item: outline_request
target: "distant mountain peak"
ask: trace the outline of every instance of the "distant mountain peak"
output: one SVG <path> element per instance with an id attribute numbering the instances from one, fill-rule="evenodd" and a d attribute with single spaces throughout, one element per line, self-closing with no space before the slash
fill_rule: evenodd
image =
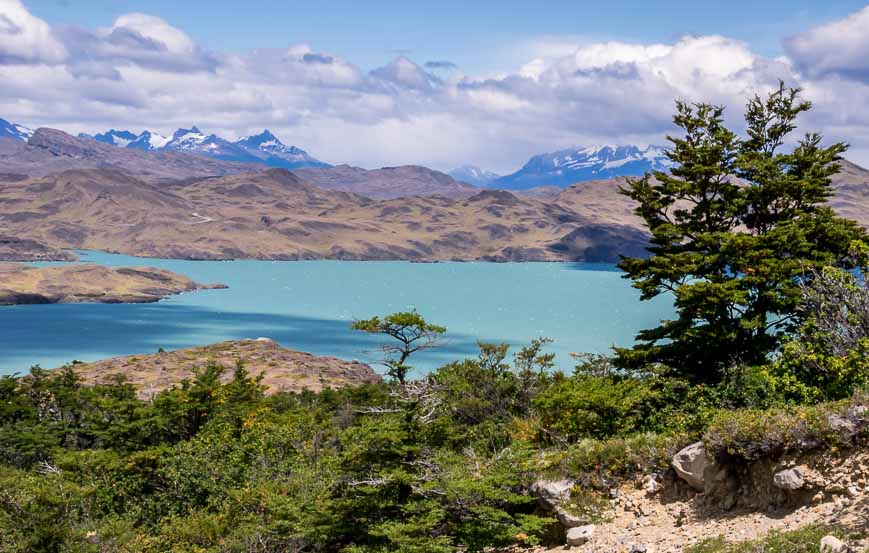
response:
<path id="1" fill-rule="evenodd" d="M 0 118 L 0 138 L 12 138 L 24 141 L 27 141 L 32 135 L 34 131 L 22 125 L 12 123 L 4 119 Z"/>
<path id="2" fill-rule="evenodd" d="M 534 156 L 517 172 L 494 180 L 489 186 L 496 188 L 513 189 L 521 190 L 540 186 L 555 185 L 563 188 L 580 181 L 612 178 L 622 176 L 640 176 L 650 171 L 667 170 L 672 166 L 672 162 L 666 155 L 664 148 L 652 145 L 627 145 L 604 144 L 592 146 L 570 148 Z"/>
<path id="3" fill-rule="evenodd" d="M 473 165 L 464 165 L 464 166 L 454 169 L 447 174 L 457 180 L 476 186 L 483 187 L 487 186 L 492 182 L 500 177 L 500 175 Z"/>

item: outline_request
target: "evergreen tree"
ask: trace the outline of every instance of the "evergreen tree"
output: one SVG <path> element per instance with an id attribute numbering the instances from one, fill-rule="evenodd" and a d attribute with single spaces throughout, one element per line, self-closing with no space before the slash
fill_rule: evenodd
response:
<path id="1" fill-rule="evenodd" d="M 799 324 L 800 284 L 823 266 L 854 268 L 858 261 L 849 254 L 854 243 L 865 238 L 865 232 L 852 221 L 837 217 L 825 203 L 832 194 L 831 178 L 838 170 L 837 162 L 847 146 L 841 142 L 823 148 L 819 134 L 806 134 L 789 153 L 782 150 L 799 114 L 810 109 L 811 103 L 799 99 L 799 89 L 786 89 L 783 84 L 765 99 L 756 96 L 748 103 L 745 115 L 748 138 L 742 139 L 724 126 L 722 106 L 678 102 L 674 123 L 685 132 L 682 138 L 667 137 L 673 145 L 667 156 L 675 163 L 670 174 L 660 171 L 629 182 L 621 192 L 640 203 L 635 212 L 643 218 L 652 236 L 648 259 L 626 258 L 619 264 L 647 300 L 669 292 L 674 296 L 677 317 L 638 334 L 639 344 L 630 349 L 617 348 L 618 363 L 627 369 L 659 364 L 700 381 L 716 381 L 726 365 L 763 363 L 784 336 Z"/>

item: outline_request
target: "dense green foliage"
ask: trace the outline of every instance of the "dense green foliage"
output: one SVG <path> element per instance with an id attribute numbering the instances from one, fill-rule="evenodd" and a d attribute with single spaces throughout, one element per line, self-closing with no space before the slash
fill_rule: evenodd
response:
<path id="1" fill-rule="evenodd" d="M 784 337 L 800 325 L 801 283 L 824 266 L 853 268 L 865 261 L 851 256 L 854 244 L 865 238 L 865 232 L 851 220 L 839 218 L 825 202 L 832 194 L 830 178 L 837 170 L 836 162 L 847 147 L 840 143 L 823 148 L 819 134 L 806 134 L 789 153 L 780 151 L 792 132 L 798 115 L 811 107 L 799 99 L 798 90 L 781 87 L 765 99 L 756 97 L 748 103 L 745 116 L 748 138 L 741 139 L 724 125 L 723 107 L 679 102 L 674 122 L 684 133 L 684 137 L 668 137 L 673 145 L 667 156 L 676 164 L 671 173 L 659 172 L 630 182 L 624 193 L 639 203 L 636 213 L 643 218 L 652 235 L 649 259 L 627 258 L 620 264 L 646 299 L 672 292 L 678 316 L 638 335 L 639 345 L 617 351 L 620 365 L 636 369 L 658 363 L 700 382 L 718 382 L 724 369 L 734 364 L 763 365 Z"/>

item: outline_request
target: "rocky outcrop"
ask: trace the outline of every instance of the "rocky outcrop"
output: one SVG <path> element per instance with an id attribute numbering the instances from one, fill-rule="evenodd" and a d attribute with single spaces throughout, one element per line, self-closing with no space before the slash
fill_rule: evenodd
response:
<path id="1" fill-rule="evenodd" d="M 194 377 L 194 370 L 213 362 L 227 368 L 220 378 L 225 382 L 232 378 L 232 370 L 240 361 L 252 376 L 260 377 L 266 393 L 312 391 L 381 382 L 381 377 L 367 364 L 287 349 L 267 338 L 221 342 L 210 345 L 144 355 L 132 355 L 88 363 L 76 363 L 73 368 L 86 384 L 97 384 L 111 382 L 120 374 L 136 389 L 140 398 L 149 399 L 162 390 Z"/>
<path id="2" fill-rule="evenodd" d="M 165 270 L 146 267 L 129 268 L 125 267 L 114 268 L 93 264 L 76 264 L 42 267 L 6 263 L 0 265 L 0 305 L 67 303 L 146 303 L 155 302 L 170 295 L 210 288 L 226 288 L 218 284 L 206 285 L 195 282 L 187 277 Z"/>

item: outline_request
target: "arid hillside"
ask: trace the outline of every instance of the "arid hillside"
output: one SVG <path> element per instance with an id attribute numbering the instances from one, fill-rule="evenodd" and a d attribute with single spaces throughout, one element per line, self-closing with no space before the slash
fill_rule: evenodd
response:
<path id="1" fill-rule="evenodd" d="M 413 197 L 379 201 L 346 192 L 319 189 L 287 171 L 276 169 L 253 173 L 151 184 L 115 170 L 95 169 L 67 171 L 42 177 L 0 181 L 0 229 L 13 236 L 29 239 L 50 247 L 96 249 L 145 256 L 205 259 L 251 258 L 272 259 L 348 259 L 598 261 L 613 261 L 620 252 L 639 256 L 643 250 L 646 235 L 637 228 L 587 211 L 580 201 L 570 205 L 521 197 L 502 191 L 482 191 L 469 198 Z"/>
<path id="2" fill-rule="evenodd" d="M 618 193 L 625 178 L 581 182 L 562 190 L 547 186 L 520 193 L 475 188 L 424 167 L 409 166 L 367 170 L 347 166 L 289 171 L 282 169 L 263 170 L 260 165 L 223 162 L 181 153 L 158 153 L 119 148 L 49 129 L 38 129 L 27 143 L 0 138 L 0 260 L 69 259 L 68 248 L 94 249 L 144 256 L 198 259 L 293 259 L 557 261 L 614 262 L 622 255 L 644 256 L 647 235 L 630 199 Z M 845 161 L 834 182 L 837 193 L 830 203 L 842 214 L 869 225 L 869 171 Z"/>

